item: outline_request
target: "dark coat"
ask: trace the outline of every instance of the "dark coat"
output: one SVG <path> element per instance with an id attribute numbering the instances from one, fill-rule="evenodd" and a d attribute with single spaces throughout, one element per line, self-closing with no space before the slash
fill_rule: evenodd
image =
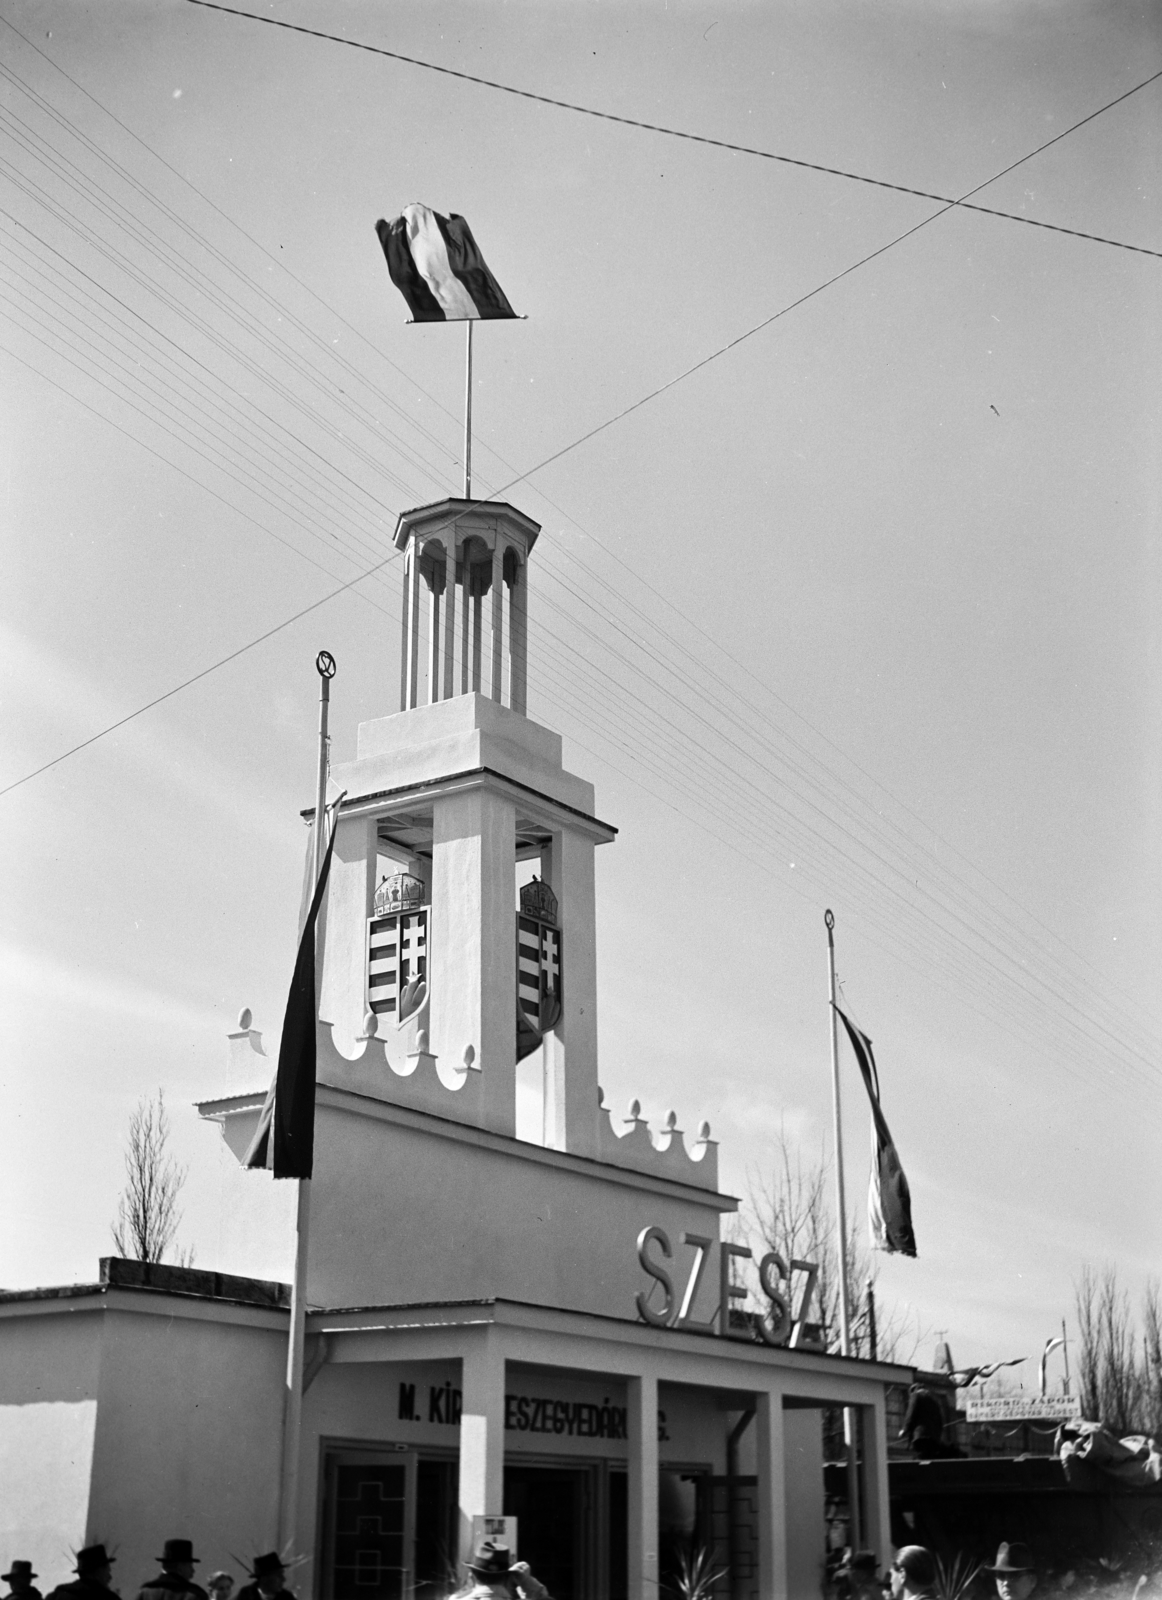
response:
<path id="1" fill-rule="evenodd" d="M 60 1585 L 50 1593 L 47 1600 L 111 1600 L 112 1592 L 110 1588 L 94 1579 L 78 1576 L 74 1581 Z"/>
<path id="2" fill-rule="evenodd" d="M 186 1597 L 186 1600 L 208 1600 L 207 1591 L 194 1582 L 174 1573 L 163 1571 L 156 1577 L 145 1584 L 139 1593 L 138 1600 L 169 1600 L 176 1595 Z"/>
<path id="3" fill-rule="evenodd" d="M 240 1589 L 231 1600 L 266 1600 L 259 1587 L 257 1581 L 253 1581 Z M 293 1600 L 293 1592 L 285 1588 L 281 1592 L 289 1600 Z"/>

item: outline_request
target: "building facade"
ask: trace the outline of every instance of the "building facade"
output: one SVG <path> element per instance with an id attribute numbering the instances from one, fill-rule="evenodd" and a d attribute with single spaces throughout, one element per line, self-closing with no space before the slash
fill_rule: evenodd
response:
<path id="1" fill-rule="evenodd" d="M 812 1344 L 812 1264 L 756 1261 L 721 1233 L 738 1202 L 718 1190 L 717 1149 L 706 1124 L 688 1136 L 672 1116 L 652 1134 L 635 1103 L 615 1119 L 598 1080 L 594 852 L 616 834 L 597 814 L 592 786 L 563 768 L 560 737 L 526 717 L 528 568 L 539 527 L 511 506 L 450 500 L 402 515 L 395 537 L 405 559 L 400 711 L 360 726 L 355 759 L 331 770 L 330 793 L 340 794 L 332 869 L 318 929 L 318 1079 L 307 1285 L 307 1340 L 296 1527 L 299 1587 L 326 1600 L 448 1594 L 482 1518 L 514 1517 L 510 1535 L 558 1600 L 625 1600 L 657 1595 L 699 1548 L 710 1552 L 721 1600 L 819 1596 L 825 1545 L 821 1409 L 852 1406 L 861 1420 L 863 1541 L 888 1556 L 885 1386 L 908 1379 L 901 1368 L 829 1356 Z M 0 1306 L 1 1335 L 20 1356 L 22 1393 L 65 1408 L 44 1451 L 80 1451 L 52 1524 L 72 1538 L 120 1539 L 127 1554 L 171 1531 L 229 1537 L 240 1554 L 272 1545 L 276 1531 L 287 1312 L 277 1288 L 195 1274 L 133 1283 L 131 1268 L 114 1263 L 94 1291 L 8 1298 Z M 272 1066 L 246 1013 L 228 1046 L 254 1089 L 200 1106 L 241 1158 L 255 1130 Z M 148 1436 L 194 1427 L 238 1432 L 244 1416 L 246 1447 L 211 1494 Z M 516 1137 L 517 1064 L 540 1062 L 540 1139 Z M 149 1460 L 148 1519 L 119 1488 Z M 0 1425 L 26 1400 L 0 1393 Z"/>

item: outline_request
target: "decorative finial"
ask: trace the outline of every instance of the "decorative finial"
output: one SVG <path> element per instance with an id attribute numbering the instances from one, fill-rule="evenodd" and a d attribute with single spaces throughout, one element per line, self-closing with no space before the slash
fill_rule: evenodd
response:
<path id="1" fill-rule="evenodd" d="M 335 660 L 329 651 L 321 650 L 316 657 L 316 669 L 321 677 L 328 680 L 334 677 L 337 669 Z"/>
<path id="2" fill-rule="evenodd" d="M 416 1040 L 416 1046 L 417 1052 L 423 1054 L 428 1052 L 429 1046 L 429 1038 L 427 1030 L 421 1029 L 417 1031 Z"/>
<path id="3" fill-rule="evenodd" d="M 465 1048 L 463 1055 L 464 1064 L 466 1068 L 471 1069 L 475 1061 L 476 1053 L 474 1045 L 470 1043 Z"/>
<path id="4" fill-rule="evenodd" d="M 369 1039 L 374 1038 L 377 1033 L 378 1024 L 377 1019 L 377 1015 L 373 1010 L 368 1009 L 365 1014 L 363 1021 L 363 1037 Z"/>
<path id="5" fill-rule="evenodd" d="M 641 1117 L 641 1104 L 640 1099 L 634 1098 L 629 1102 L 628 1113 L 629 1120 L 638 1121 Z"/>
<path id="6" fill-rule="evenodd" d="M 673 1132 L 677 1125 L 677 1113 L 672 1109 L 667 1114 L 665 1120 L 665 1127 L 668 1132 Z"/>
<path id="7" fill-rule="evenodd" d="M 250 1031 L 253 1018 L 251 1009 L 245 1006 L 240 1012 L 238 1018 L 238 1029 L 241 1031 Z"/>
<path id="8" fill-rule="evenodd" d="M 709 1142 L 711 1137 L 711 1126 L 707 1120 L 703 1120 L 699 1125 L 698 1134 L 698 1141 L 704 1143 Z"/>

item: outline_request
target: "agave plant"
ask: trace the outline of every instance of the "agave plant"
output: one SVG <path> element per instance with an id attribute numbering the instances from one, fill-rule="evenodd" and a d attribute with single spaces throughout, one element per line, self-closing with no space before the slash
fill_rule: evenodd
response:
<path id="1" fill-rule="evenodd" d="M 703 1545 L 692 1545 L 689 1549 L 683 1548 L 678 1551 L 677 1571 L 671 1583 L 672 1592 L 680 1600 L 714 1600 L 715 1585 L 726 1575 L 728 1569 L 724 1567 L 712 1570 L 711 1553 Z"/>
<path id="2" fill-rule="evenodd" d="M 939 1556 L 936 1557 L 936 1581 L 934 1587 L 935 1600 L 963 1600 L 984 1563 L 972 1560 L 959 1553 L 947 1560 Z"/>

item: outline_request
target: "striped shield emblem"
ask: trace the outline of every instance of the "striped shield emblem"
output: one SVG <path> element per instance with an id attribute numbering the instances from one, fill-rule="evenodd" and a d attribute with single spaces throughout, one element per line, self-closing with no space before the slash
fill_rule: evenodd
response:
<path id="1" fill-rule="evenodd" d="M 417 911 L 370 918 L 368 925 L 368 1005 L 373 1012 L 387 1015 L 399 1025 L 406 1023 L 421 1009 L 427 997 L 426 976 L 429 908 L 425 907 Z"/>
<path id="2" fill-rule="evenodd" d="M 555 1026 L 561 1015 L 562 977 L 561 931 L 549 923 L 521 914 L 518 918 L 517 948 L 518 1024 L 522 1019 L 539 1036 Z"/>

